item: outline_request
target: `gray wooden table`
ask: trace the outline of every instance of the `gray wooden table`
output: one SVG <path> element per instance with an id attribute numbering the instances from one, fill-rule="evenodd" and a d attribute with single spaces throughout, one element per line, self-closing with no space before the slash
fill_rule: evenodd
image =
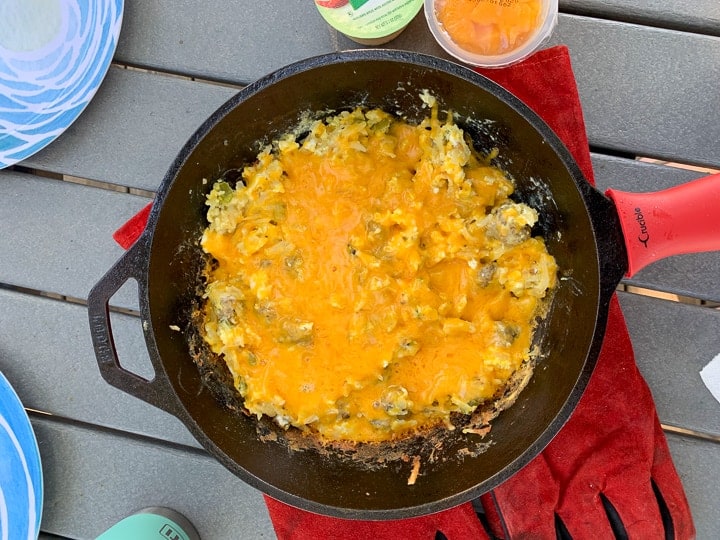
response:
<path id="1" fill-rule="evenodd" d="M 99 375 L 89 335 L 85 303 L 89 289 L 122 253 L 111 237 L 114 230 L 149 201 L 179 149 L 204 119 L 242 86 L 283 65 L 308 56 L 357 46 L 328 28 L 309 2 L 226 0 L 127 0 L 120 43 L 112 67 L 95 99 L 77 121 L 53 144 L 15 167 L 0 172 L 0 368 L 16 388 L 29 412 L 39 441 L 45 480 L 43 535 L 91 539 L 125 516 L 145 506 L 162 505 L 178 509 L 196 524 L 202 536 L 209 539 L 272 538 L 274 534 L 260 494 L 240 481 L 207 455 L 177 419 L 107 385 Z M 569 46 L 582 100 L 598 184 L 630 190 L 654 190 L 684 182 L 705 173 L 663 165 L 667 161 L 720 170 L 720 3 L 714 0 L 560 0 L 562 15 L 550 42 Z M 687 255 L 652 265 L 626 284 L 620 298 L 634 344 L 637 361 L 650 386 L 693 512 L 699 538 L 717 538 L 720 533 L 720 405 L 703 385 L 698 371 L 720 352 L 720 254 Z M 128 369 L 150 376 L 152 372 L 143 341 L 133 286 L 125 286 L 114 298 L 113 321 L 118 347 Z M 431 38 L 421 14 L 390 46 L 445 56 Z M 655 163 L 640 162 L 637 157 L 654 158 Z"/>

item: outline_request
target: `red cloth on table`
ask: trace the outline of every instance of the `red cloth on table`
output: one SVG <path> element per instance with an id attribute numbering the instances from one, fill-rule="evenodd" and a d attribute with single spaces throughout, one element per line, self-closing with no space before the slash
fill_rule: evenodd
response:
<path id="1" fill-rule="evenodd" d="M 695 530 L 682 486 L 671 459 L 649 389 L 636 367 L 631 344 L 617 298 L 613 297 L 610 307 L 607 331 L 596 369 L 576 410 L 557 436 L 540 455 L 510 479 L 480 499 L 489 523 L 490 533 L 499 538 L 528 539 L 556 539 L 557 519 L 575 540 L 615 537 L 603 501 L 610 503 L 630 539 L 664 538 L 663 517 L 671 523 L 672 539 L 694 538 Z M 588 180 L 595 183 L 581 106 L 567 48 L 558 46 L 538 52 L 523 62 L 502 69 L 478 71 L 512 92 L 543 118 L 565 143 Z M 431 515 L 395 521 L 359 521 L 338 519 L 302 511 L 266 496 L 267 507 L 279 540 L 433 540 L 439 530 L 450 540 L 472 540 L 490 537 L 469 503 Z M 137 237 L 147 221 L 148 206 L 117 232 L 114 238 L 127 248 Z M 665 508 L 657 500 L 655 491 L 660 492 Z"/>

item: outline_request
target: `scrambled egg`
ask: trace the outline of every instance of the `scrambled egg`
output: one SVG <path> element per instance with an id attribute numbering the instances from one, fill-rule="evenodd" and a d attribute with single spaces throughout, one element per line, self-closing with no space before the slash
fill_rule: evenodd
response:
<path id="1" fill-rule="evenodd" d="M 214 262 L 207 268 L 203 336 L 213 352 L 223 357 L 249 412 L 272 417 L 281 426 L 298 428 L 329 441 L 380 441 L 403 437 L 423 428 L 444 423 L 451 429 L 452 412 L 468 414 L 503 391 L 511 375 L 529 358 L 534 321 L 542 300 L 555 285 L 557 269 L 542 240 L 529 234 L 538 217 L 534 209 L 509 199 L 515 187 L 505 174 L 475 153 L 450 115 L 442 123 L 432 97 L 424 96 L 431 113 L 420 125 L 409 124 L 381 110 L 356 109 L 315 121 L 303 138 L 289 133 L 264 149 L 253 164 L 246 166 L 236 187 L 218 180 L 207 198 L 209 224 L 202 237 L 202 247 Z"/>

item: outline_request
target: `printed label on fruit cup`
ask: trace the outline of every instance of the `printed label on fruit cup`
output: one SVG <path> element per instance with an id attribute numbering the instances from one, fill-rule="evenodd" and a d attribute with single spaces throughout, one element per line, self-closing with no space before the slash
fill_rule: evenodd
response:
<path id="1" fill-rule="evenodd" d="M 479 0 L 483 2 L 497 5 L 501 7 L 510 7 L 518 3 L 519 0 Z"/>
<path id="2" fill-rule="evenodd" d="M 352 37 L 367 39 L 382 38 L 403 28 L 417 15 L 423 4 L 423 0 L 314 0 L 320 13 L 329 24 L 341 32 Z"/>

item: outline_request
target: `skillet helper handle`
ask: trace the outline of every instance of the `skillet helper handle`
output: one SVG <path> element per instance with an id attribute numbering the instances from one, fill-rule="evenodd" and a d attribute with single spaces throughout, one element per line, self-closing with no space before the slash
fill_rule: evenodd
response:
<path id="1" fill-rule="evenodd" d="M 148 249 L 146 238 L 140 237 L 130 248 L 90 291 L 88 298 L 88 311 L 91 335 L 98 364 L 102 377 L 111 385 L 158 408 L 177 416 L 179 412 L 172 397 L 172 390 L 165 376 L 158 376 L 157 365 L 153 366 L 155 370 L 155 376 L 151 381 L 121 367 L 114 341 L 110 318 L 109 301 L 122 285 L 130 279 L 136 279 L 140 294 L 142 294 L 143 281 L 139 274 Z"/>
<path id="2" fill-rule="evenodd" d="M 615 204 L 621 224 L 628 254 L 628 269 L 626 275 L 630 277 L 646 266 L 660 259 L 675 255 L 720 250 L 720 174 L 714 174 L 661 191 L 646 193 L 631 193 L 610 189 L 605 193 Z"/>

